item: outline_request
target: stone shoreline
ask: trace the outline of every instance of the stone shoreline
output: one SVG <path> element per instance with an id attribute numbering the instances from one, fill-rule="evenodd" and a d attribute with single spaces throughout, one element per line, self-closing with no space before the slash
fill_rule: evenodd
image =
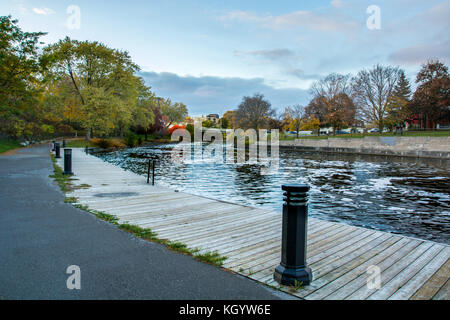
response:
<path id="1" fill-rule="evenodd" d="M 387 155 L 408 157 L 444 159 L 450 160 L 450 137 L 366 137 L 362 138 L 339 138 L 317 139 L 297 139 L 293 141 L 280 141 L 280 147 L 285 148 L 294 148 L 298 150 L 338 153 L 362 154 L 369 155 Z"/>

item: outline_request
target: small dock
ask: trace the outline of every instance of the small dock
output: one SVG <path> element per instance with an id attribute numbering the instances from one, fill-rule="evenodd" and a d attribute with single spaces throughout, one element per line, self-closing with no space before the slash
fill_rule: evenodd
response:
<path id="1" fill-rule="evenodd" d="M 91 187 L 74 190 L 66 196 L 78 198 L 78 203 L 118 217 L 121 223 L 128 223 L 151 229 L 157 233 L 159 238 L 183 242 L 191 248 L 198 248 L 202 252 L 217 251 L 226 258 L 223 267 L 262 283 L 276 287 L 300 298 L 310 300 L 330 299 L 335 300 L 355 299 L 360 300 L 415 300 L 448 300 L 450 292 L 449 284 L 450 270 L 450 247 L 444 244 L 338 223 L 309 218 L 307 255 L 308 266 L 314 271 L 311 285 L 296 289 L 280 286 L 273 279 L 273 273 L 281 258 L 281 213 L 202 197 L 159 186 L 152 186 L 146 183 L 146 177 L 138 175 L 106 162 L 94 156 L 85 154 L 83 149 L 73 149 L 73 166 L 75 185 L 87 185 Z M 378 267 L 381 272 L 381 287 L 373 288 L 367 284 L 372 274 L 367 271 L 373 266 Z M 58 164 L 63 168 L 63 159 L 59 159 Z"/>

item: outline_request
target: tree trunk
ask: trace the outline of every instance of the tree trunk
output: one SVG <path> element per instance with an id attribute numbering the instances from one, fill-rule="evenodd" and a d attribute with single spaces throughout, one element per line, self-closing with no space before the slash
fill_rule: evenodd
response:
<path id="1" fill-rule="evenodd" d="M 89 142 L 91 137 L 91 130 L 89 127 L 86 131 L 86 141 Z"/>

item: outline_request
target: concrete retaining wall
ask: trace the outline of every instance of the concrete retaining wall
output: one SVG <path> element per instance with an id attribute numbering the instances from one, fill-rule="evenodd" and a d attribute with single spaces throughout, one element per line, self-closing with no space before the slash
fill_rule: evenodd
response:
<path id="1" fill-rule="evenodd" d="M 352 153 L 376 155 L 390 155 L 414 157 L 434 158 L 445 159 L 450 159 L 450 137 L 365 137 L 363 138 L 339 138 L 317 139 L 299 139 L 292 141 L 280 141 L 280 147 L 293 147 L 305 150 L 328 152 L 335 152 Z"/>

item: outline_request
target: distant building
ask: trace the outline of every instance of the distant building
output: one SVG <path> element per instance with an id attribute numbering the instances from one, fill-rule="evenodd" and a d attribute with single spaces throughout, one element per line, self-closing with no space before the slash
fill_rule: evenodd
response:
<path id="1" fill-rule="evenodd" d="M 206 116 L 206 119 L 216 124 L 219 122 L 220 116 L 217 114 L 210 114 Z"/>
<path id="2" fill-rule="evenodd" d="M 435 122 L 434 123 L 431 119 L 427 119 L 424 115 L 416 114 L 412 115 L 405 120 L 408 129 L 446 129 L 450 128 L 450 119 L 447 114 L 450 114 L 450 105 L 448 108 L 448 113 L 443 115 Z"/>

